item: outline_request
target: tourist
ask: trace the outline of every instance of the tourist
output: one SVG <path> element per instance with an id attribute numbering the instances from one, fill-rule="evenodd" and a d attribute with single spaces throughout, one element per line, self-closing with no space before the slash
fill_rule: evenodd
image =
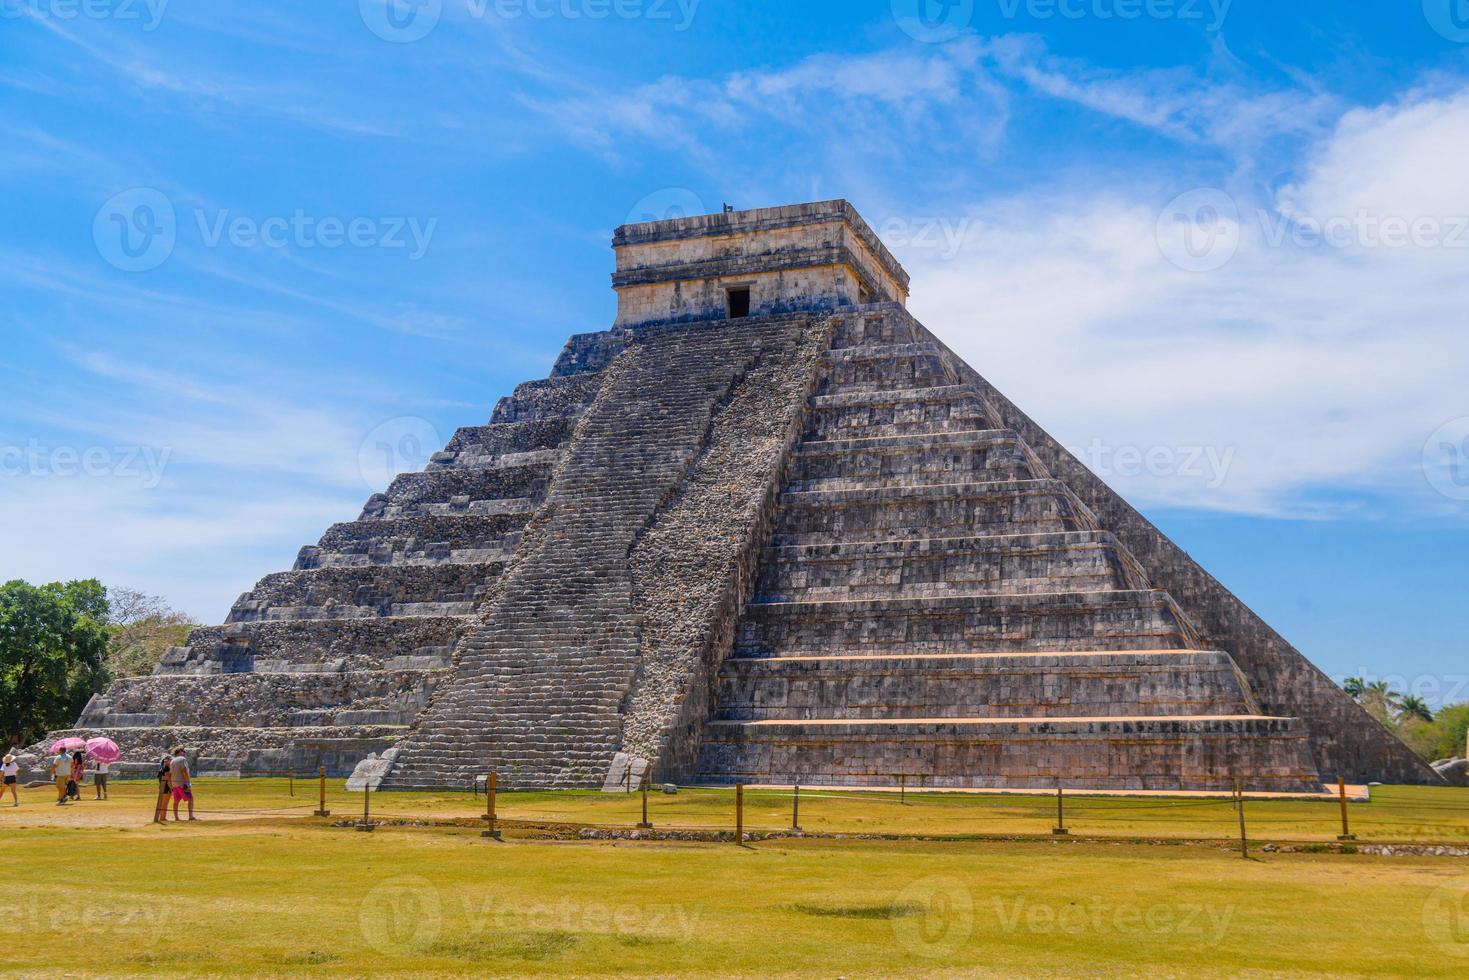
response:
<path id="1" fill-rule="evenodd" d="M 3 775 L 3 785 L 0 785 L 0 803 L 3 803 L 4 790 L 9 790 L 13 800 L 12 807 L 18 807 L 18 792 L 17 788 L 19 767 L 13 754 L 5 754 L 3 761 L 3 766 L 0 766 L 0 775 Z"/>
<path id="2" fill-rule="evenodd" d="M 71 799 L 79 802 L 81 798 L 80 788 L 84 779 L 85 771 L 85 760 L 83 751 L 76 751 L 73 755 L 70 768 L 70 778 L 68 786 L 68 794 Z"/>
<path id="3" fill-rule="evenodd" d="M 181 801 L 187 801 L 189 820 L 194 822 L 194 801 L 191 788 L 191 775 L 185 755 L 185 750 L 181 747 L 176 747 L 173 751 L 173 756 L 170 762 L 170 784 L 172 788 L 173 811 L 175 823 L 179 821 L 179 805 Z"/>
<path id="4" fill-rule="evenodd" d="M 65 805 L 69 793 L 68 788 L 70 781 L 71 759 L 64 749 L 61 749 L 51 763 L 49 773 L 53 779 L 58 793 L 57 806 Z"/>
<path id="5" fill-rule="evenodd" d="M 106 800 L 108 796 L 108 777 L 110 770 L 110 764 L 99 759 L 95 761 L 94 778 L 94 784 L 97 800 Z"/>
<path id="6" fill-rule="evenodd" d="M 157 779 L 159 788 L 155 816 L 155 822 L 160 823 L 166 822 L 168 803 L 171 793 L 170 777 L 171 767 L 171 759 L 166 755 L 161 758 Z"/>

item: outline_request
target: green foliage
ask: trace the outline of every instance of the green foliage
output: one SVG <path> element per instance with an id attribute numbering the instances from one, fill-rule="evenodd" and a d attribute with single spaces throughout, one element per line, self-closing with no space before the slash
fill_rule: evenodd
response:
<path id="1" fill-rule="evenodd" d="M 70 727 L 91 696 L 105 687 L 108 681 L 106 668 L 108 599 L 105 588 L 95 579 L 35 586 L 16 579 L 0 587 L 0 733 L 9 745 L 25 745 L 38 739 L 49 729 Z"/>
<path id="2" fill-rule="evenodd" d="M 109 674 L 115 678 L 151 675 L 168 647 L 184 645 L 190 632 L 197 624 L 184 614 L 170 608 L 162 598 L 126 588 L 108 589 L 110 603 L 107 663 Z"/>
<path id="3" fill-rule="evenodd" d="M 1418 755 L 1428 761 L 1464 756 L 1466 752 L 1466 733 L 1469 729 L 1469 703 L 1448 706 L 1435 713 L 1420 696 L 1399 694 L 1385 681 L 1366 682 L 1361 678 L 1347 677 L 1342 688 L 1369 713 L 1391 731 L 1395 732 Z"/>

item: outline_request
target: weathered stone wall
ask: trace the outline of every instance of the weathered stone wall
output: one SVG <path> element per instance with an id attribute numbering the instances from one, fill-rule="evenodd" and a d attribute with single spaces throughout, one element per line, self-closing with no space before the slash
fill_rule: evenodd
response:
<path id="1" fill-rule="evenodd" d="M 618 326 L 724 317 L 727 286 L 749 287 L 752 315 L 769 316 L 798 310 L 841 309 L 876 300 L 906 300 L 908 277 L 851 206 L 840 200 L 781 208 L 709 215 L 623 226 L 613 236 L 618 265 L 612 281 L 618 292 Z"/>
<path id="2" fill-rule="evenodd" d="M 1428 765 L 1390 733 L 1265 622 L 979 374 L 944 348 L 960 376 L 978 391 L 1007 428 L 1017 430 L 1056 479 L 1063 480 L 1134 555 L 1157 587 L 1168 591 L 1200 629 L 1205 645 L 1229 651 L 1244 671 L 1265 713 L 1299 718 L 1308 731 L 1311 750 L 1323 778 L 1434 784 L 1441 781 Z M 916 327 L 935 344 L 943 343 L 915 322 Z M 894 315 L 907 316 L 894 307 Z"/>
<path id="3" fill-rule="evenodd" d="M 1288 719 L 1222 718 L 1207 719 L 1041 720 L 900 721 L 878 727 L 868 723 L 763 722 L 755 725 L 727 722 L 710 724 L 699 768 L 727 782 L 786 783 L 797 773 L 803 785 L 894 785 L 904 775 L 912 786 L 1052 789 L 1060 782 L 1070 789 L 1205 790 L 1232 790 L 1234 773 L 1246 773 L 1251 791 L 1319 793 L 1320 786 L 1305 733 Z"/>

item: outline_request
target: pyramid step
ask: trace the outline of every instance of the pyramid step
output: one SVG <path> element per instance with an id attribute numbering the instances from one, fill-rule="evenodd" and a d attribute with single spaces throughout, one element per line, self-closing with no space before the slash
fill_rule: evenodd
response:
<path id="1" fill-rule="evenodd" d="M 1076 653 L 791 658 L 731 658 L 723 665 L 719 682 L 719 720 L 896 719 L 919 717 L 984 717 L 1238 715 L 1257 712 L 1234 663 L 1227 654 L 1213 651 L 1091 652 Z"/>
<path id="2" fill-rule="evenodd" d="M 490 453 L 446 450 L 434 453 L 426 469 L 433 471 L 444 469 L 472 469 L 483 470 L 506 469 L 535 464 L 553 464 L 560 457 L 560 450 L 555 448 L 520 452 Z"/>
<path id="3" fill-rule="evenodd" d="M 875 304 L 842 319 L 832 339 L 832 348 L 840 348 L 913 343 L 920 340 L 915 323 L 902 307 L 896 304 Z"/>
<path id="4" fill-rule="evenodd" d="M 826 395 L 846 393 L 956 385 L 958 379 L 937 345 L 932 343 L 906 343 L 843 348 L 828 351 L 824 356 L 828 371 L 820 394 Z"/>
<path id="5" fill-rule="evenodd" d="M 447 615 L 436 616 L 320 619 L 307 621 L 242 623 L 196 628 L 189 637 L 190 661 L 175 666 L 186 672 L 234 673 L 243 670 L 288 670 L 312 665 L 321 669 L 369 669 L 382 666 L 394 658 L 430 656 L 425 651 L 452 648 L 462 634 L 473 626 L 473 617 Z"/>
<path id="6" fill-rule="evenodd" d="M 913 539 L 767 548 L 762 554 L 755 602 L 792 601 L 838 601 L 860 599 L 939 596 L 950 594 L 1003 594 L 1096 591 L 1148 588 L 1147 578 L 1110 532 L 1084 531 L 1031 535 Z"/>
<path id="7" fill-rule="evenodd" d="M 1304 730 L 1294 719 L 1251 715 L 1225 716 L 993 718 L 712 722 L 707 727 L 698 762 L 701 782 L 893 786 L 906 777 L 908 787 L 1053 788 L 1060 782 L 1071 790 L 1230 790 L 1236 775 L 1252 790 L 1320 793 L 1320 784 Z"/>
<path id="8" fill-rule="evenodd" d="M 790 492 L 882 486 L 974 482 L 978 483 L 1033 479 L 1045 472 L 1016 433 L 1008 430 L 971 430 L 958 432 L 853 438 L 804 443 L 792 457 Z"/>
<path id="9" fill-rule="evenodd" d="M 1032 534 L 1097 529 L 1095 517 L 1065 484 L 1052 480 L 1024 480 L 989 483 L 948 484 L 849 490 L 790 492 L 781 495 L 778 527 L 772 543 L 779 546 L 993 534 Z"/>
<path id="10" fill-rule="evenodd" d="M 492 424 L 562 419 L 578 416 L 593 400 L 603 381 L 599 373 L 579 373 L 573 375 L 526 382 L 518 386 L 511 396 L 500 399 L 492 416 Z"/>
<path id="11" fill-rule="evenodd" d="M 553 464 L 544 460 L 496 468 L 449 468 L 399 474 L 383 494 L 374 495 L 362 517 L 392 516 L 381 512 L 385 507 L 410 508 L 417 505 L 452 502 L 457 499 L 472 500 L 490 500 L 508 498 L 534 498 L 544 494 Z"/>
<path id="12" fill-rule="evenodd" d="M 739 627 L 736 649 L 739 656 L 831 655 L 869 653 L 953 653 L 1039 650 L 1186 649 L 1199 647 L 1194 631 L 1168 595 L 1157 591 L 1128 590 L 1122 591 L 1020 595 L 956 596 L 833 602 L 793 602 L 750 605 Z"/>
<path id="13" fill-rule="evenodd" d="M 808 442 L 864 436 L 917 434 L 993 428 L 996 423 L 969 387 L 958 385 L 871 391 L 816 396 L 811 401 L 806 438 Z"/>
<path id="14" fill-rule="evenodd" d="M 322 537 L 317 545 L 304 548 L 298 559 L 297 568 L 309 568 L 332 564 L 383 563 L 454 560 L 454 556 L 488 552 L 513 553 L 530 513 L 525 508 L 518 512 L 493 515 L 450 514 L 414 516 L 334 524 Z"/>
<path id="15" fill-rule="evenodd" d="M 571 435 L 575 421 L 574 417 L 560 417 L 517 422 L 504 422 L 478 426 L 466 426 L 458 429 L 445 447 L 446 452 L 476 456 L 496 456 L 504 454 L 559 449 Z"/>
<path id="16" fill-rule="evenodd" d="M 228 622 L 246 622 L 273 617 L 266 613 L 297 607 L 330 608 L 337 606 L 372 608 L 381 616 L 392 606 L 443 603 L 474 604 L 505 567 L 506 561 L 502 560 L 461 564 L 377 565 L 344 568 L 332 567 L 291 571 L 269 574 L 235 603 Z"/>
<path id="17" fill-rule="evenodd" d="M 193 676 L 161 676 L 121 679 L 110 690 L 112 705 L 88 724 L 100 727 L 126 725 L 129 721 L 146 718 L 146 725 L 256 727 L 264 728 L 307 725 L 406 724 L 421 710 L 448 672 L 440 670 L 377 670 L 330 673 L 247 673 L 213 677 Z M 364 712 L 380 713 L 370 718 Z"/>

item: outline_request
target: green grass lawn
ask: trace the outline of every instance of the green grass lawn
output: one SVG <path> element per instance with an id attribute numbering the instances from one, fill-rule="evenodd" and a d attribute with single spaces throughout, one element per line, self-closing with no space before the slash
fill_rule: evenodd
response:
<path id="1" fill-rule="evenodd" d="M 1125 838 L 1228 838 L 1238 830 L 1231 808 L 1181 800 L 1077 799 L 1067 808 L 1076 833 L 1116 835 L 1116 842 L 781 840 L 751 844 L 556 840 L 529 826 L 510 824 L 505 843 L 482 840 L 472 828 L 386 826 L 369 835 L 330 824 L 360 813 L 362 797 L 331 784 L 332 821 L 314 820 L 315 784 L 278 781 L 200 781 L 200 824 L 152 826 L 148 783 L 115 783 L 111 801 L 56 808 L 43 790 L 27 790 L 20 809 L 0 808 L 7 873 L 0 895 L 1 972 L 35 974 L 558 973 L 880 976 L 911 974 L 1237 973 L 1463 975 L 1469 970 L 1469 859 L 1260 852 L 1248 862 L 1223 845 L 1135 844 Z M 950 835 L 1049 833 L 1054 801 L 1020 797 L 888 796 L 803 793 L 801 823 L 812 832 Z M 1370 804 L 1353 804 L 1354 829 L 1363 840 L 1469 840 L 1469 792 L 1382 786 Z M 509 819 L 628 827 L 639 818 L 638 797 L 573 792 L 500 795 L 499 811 Z M 1332 839 L 1338 830 L 1335 804 L 1262 801 L 1246 806 L 1255 841 Z M 731 792 L 685 791 L 649 797 L 655 825 L 730 829 L 733 819 Z M 433 820 L 473 817 L 484 805 L 466 793 L 375 795 L 374 814 Z M 777 830 L 789 823 L 789 794 L 748 793 L 746 828 Z"/>
<path id="2" fill-rule="evenodd" d="M 385 828 L 368 835 L 305 820 L 83 829 L 17 828 L 5 835 L 7 878 L 0 901 L 5 973 L 106 974 L 469 973 L 508 975 L 613 973 L 839 976 L 1132 973 L 1145 969 L 1154 975 L 1264 973 L 1464 976 L 1469 960 L 1469 910 L 1469 865 L 1462 860 L 1329 854 L 1266 854 L 1247 862 L 1223 848 L 1160 845 L 803 840 L 751 845 L 510 840 L 496 844 L 468 831 Z"/>

